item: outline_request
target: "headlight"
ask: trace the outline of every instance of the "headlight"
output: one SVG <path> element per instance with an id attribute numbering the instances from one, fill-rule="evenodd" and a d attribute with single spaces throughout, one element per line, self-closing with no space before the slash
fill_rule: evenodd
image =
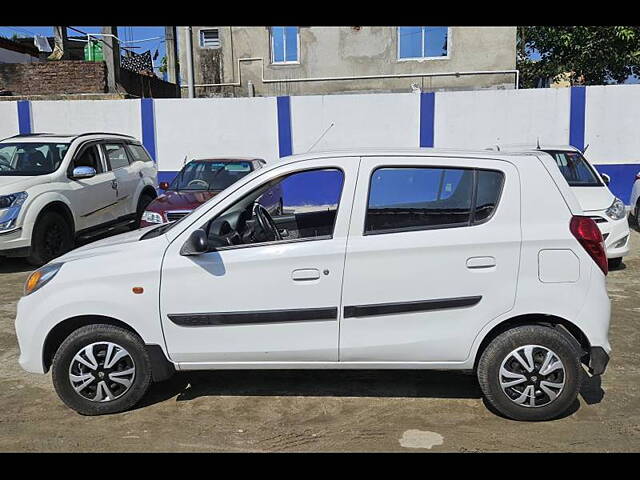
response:
<path id="1" fill-rule="evenodd" d="M 15 227 L 16 221 L 22 205 L 28 196 L 26 192 L 20 192 L 8 195 L 0 196 L 0 231 L 10 230 Z"/>
<path id="2" fill-rule="evenodd" d="M 622 219 L 626 217 L 626 211 L 624 203 L 618 198 L 615 199 L 611 206 L 606 210 L 606 214 L 613 220 L 618 220 Z"/>
<path id="3" fill-rule="evenodd" d="M 24 290 L 25 296 L 30 294 L 44 286 L 51 280 L 53 279 L 64 263 L 53 263 L 45 266 L 33 272 L 27 279 Z"/>
<path id="4" fill-rule="evenodd" d="M 148 223 L 156 223 L 160 224 L 165 222 L 164 221 L 162 217 L 159 213 L 150 211 L 145 211 L 142 216 L 142 220 Z"/>
<path id="5" fill-rule="evenodd" d="M 0 209 L 12 207 L 21 206 L 24 202 L 28 196 L 26 192 L 21 192 L 8 195 L 0 196 Z"/>

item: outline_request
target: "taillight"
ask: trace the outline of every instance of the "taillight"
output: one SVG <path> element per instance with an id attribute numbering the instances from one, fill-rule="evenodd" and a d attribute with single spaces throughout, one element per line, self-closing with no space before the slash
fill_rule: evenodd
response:
<path id="1" fill-rule="evenodd" d="M 601 269 L 606 276 L 608 272 L 608 264 L 605 245 L 602 235 L 596 223 L 591 218 L 583 216 L 573 216 L 570 223 L 570 231 L 587 252 Z"/>

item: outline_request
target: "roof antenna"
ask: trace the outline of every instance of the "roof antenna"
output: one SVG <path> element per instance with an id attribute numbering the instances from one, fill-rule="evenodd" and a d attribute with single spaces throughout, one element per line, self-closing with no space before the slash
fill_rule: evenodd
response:
<path id="1" fill-rule="evenodd" d="M 313 149 L 318 143 L 326 134 L 334 125 L 334 122 L 332 122 L 329 126 L 316 141 L 305 153 L 307 153 Z"/>
<path id="2" fill-rule="evenodd" d="M 186 165 L 188 156 L 185 154 L 185 156 L 183 160 L 183 166 Z"/>
<path id="3" fill-rule="evenodd" d="M 582 154 L 584 154 L 588 148 L 589 146 L 589 144 L 587 144 L 582 150 Z"/>
<path id="4" fill-rule="evenodd" d="M 537 137 L 537 148 L 539 151 L 541 147 L 540 146 L 539 137 Z"/>

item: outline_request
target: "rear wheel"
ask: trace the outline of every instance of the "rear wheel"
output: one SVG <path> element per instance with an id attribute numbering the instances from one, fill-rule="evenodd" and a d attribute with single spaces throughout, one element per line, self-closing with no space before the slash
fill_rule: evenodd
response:
<path id="1" fill-rule="evenodd" d="M 580 354 L 567 338 L 554 328 L 540 325 L 527 325 L 513 328 L 501 334 L 492 341 L 482 353 L 477 370 L 478 380 L 487 402 L 501 414 L 514 420 L 537 421 L 553 419 L 564 413 L 576 400 L 580 387 L 583 373 L 580 361 Z"/>
<path id="2" fill-rule="evenodd" d="M 43 213 L 36 223 L 33 230 L 31 252 L 27 259 L 29 263 L 35 266 L 40 266 L 61 255 L 67 252 L 73 248 L 74 242 L 72 229 L 63 216 L 56 212 L 52 211 L 48 211 Z"/>
<path id="3" fill-rule="evenodd" d="M 59 347 L 54 357 L 52 367 L 52 378 L 55 389 L 62 401 L 71 408 L 84 415 L 96 415 L 120 412 L 128 409 L 135 405 L 145 394 L 151 381 L 151 366 L 147 351 L 141 339 L 131 331 L 111 325 L 96 324 L 83 327 L 73 332 Z"/>
<path id="4" fill-rule="evenodd" d="M 142 216 L 144 212 L 148 206 L 154 199 L 154 197 L 147 193 L 143 193 L 139 198 L 138 205 L 136 211 L 136 216 L 135 221 L 131 224 L 130 229 L 133 230 L 139 229 L 140 227 Z"/>

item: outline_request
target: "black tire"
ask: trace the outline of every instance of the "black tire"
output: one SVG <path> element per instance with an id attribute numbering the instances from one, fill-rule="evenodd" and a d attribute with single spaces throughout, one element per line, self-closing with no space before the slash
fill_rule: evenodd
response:
<path id="1" fill-rule="evenodd" d="M 63 216 L 56 212 L 52 211 L 48 211 L 43 213 L 37 220 L 33 230 L 31 251 L 27 259 L 30 264 L 36 266 L 41 266 L 71 250 L 74 245 L 74 233 L 71 227 Z"/>
<path id="2" fill-rule="evenodd" d="M 542 421 L 556 418 L 563 414 L 575 402 L 580 389 L 584 373 L 580 361 L 580 353 L 567 337 L 554 328 L 541 325 L 526 325 L 512 328 L 496 337 L 484 350 L 477 367 L 477 377 L 487 403 L 501 414 L 514 420 L 531 421 Z M 555 398 L 545 404 L 551 397 L 542 392 L 538 384 L 532 383 L 536 398 L 533 402 L 539 402 L 541 406 L 524 406 L 517 403 L 502 389 L 500 382 L 500 368 L 514 350 L 527 345 L 541 346 L 533 350 L 533 357 L 536 368 L 531 372 L 529 380 L 543 379 L 550 380 L 549 376 L 543 376 L 539 373 L 540 363 L 537 357 L 546 349 L 551 350 L 563 364 L 564 372 L 556 370 L 551 375 L 558 376 L 552 381 L 560 383 L 564 379 L 564 385 Z M 527 381 L 516 389 L 525 390 L 530 383 Z M 516 395 L 514 388 L 508 388 L 509 393 Z M 530 395 L 525 401 L 530 403 Z"/>
<path id="3" fill-rule="evenodd" d="M 622 257 L 617 257 L 619 258 L 613 258 L 608 260 L 608 266 L 609 270 L 615 270 L 621 267 L 622 263 Z"/>
<path id="4" fill-rule="evenodd" d="M 52 363 L 52 378 L 55 389 L 61 400 L 69 407 L 83 415 L 98 415 L 122 412 L 134 406 L 145 394 L 151 382 L 151 363 L 143 341 L 134 333 L 120 327 L 104 324 L 95 324 L 79 328 L 69 335 L 57 350 Z M 71 368 L 76 368 L 77 362 L 72 366 L 75 357 L 82 349 L 93 344 L 99 344 L 93 350 L 97 352 L 94 356 L 99 366 L 101 358 L 103 363 L 99 368 L 85 371 L 93 375 L 94 380 L 83 389 L 84 395 L 75 391 L 70 378 Z M 129 386 L 125 389 L 121 384 L 111 381 L 110 373 L 127 368 L 131 366 L 115 364 L 114 368 L 107 369 L 100 350 L 103 342 L 111 342 L 130 355 L 119 360 L 123 362 L 131 361 L 135 370 Z M 108 387 L 115 398 L 102 401 L 94 401 L 86 397 L 98 398 L 99 389 L 104 392 L 98 384 L 101 378 L 110 383 Z M 96 395 L 91 395 L 95 388 Z M 102 372 L 103 376 L 97 377 Z"/>
<path id="5" fill-rule="evenodd" d="M 137 207 L 136 212 L 136 216 L 134 222 L 130 225 L 130 229 L 133 230 L 139 229 L 140 227 L 142 216 L 148 205 L 156 198 L 147 193 L 143 193 L 139 198 Z"/>

